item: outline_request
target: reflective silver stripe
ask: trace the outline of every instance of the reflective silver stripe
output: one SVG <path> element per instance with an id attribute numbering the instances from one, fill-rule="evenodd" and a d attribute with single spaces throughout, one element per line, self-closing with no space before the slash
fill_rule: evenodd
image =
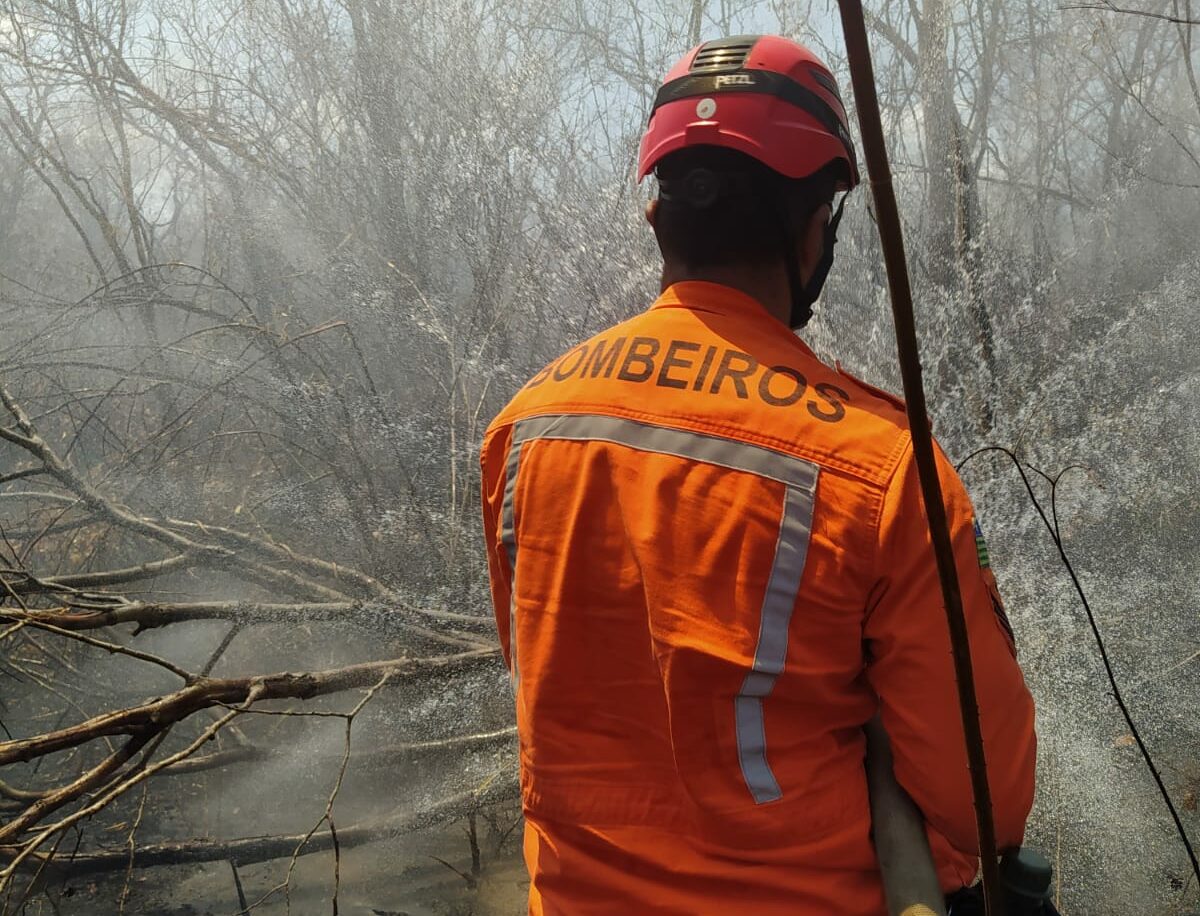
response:
<path id="1" fill-rule="evenodd" d="M 533 416 L 516 422 L 509 454 L 501 523 L 501 538 L 509 555 L 514 590 L 510 598 L 510 653 L 513 660 L 513 679 L 517 679 L 515 591 L 517 548 L 514 508 L 515 484 L 525 443 L 538 439 L 608 442 L 639 450 L 666 454 L 768 478 L 785 484 L 785 495 L 775 552 L 760 615 L 760 624 L 752 667 L 734 701 L 734 718 L 739 760 L 746 785 L 757 804 L 781 798 L 781 791 L 767 761 L 763 706 L 785 664 L 789 627 L 807 557 L 819 467 L 804 459 L 751 443 L 615 417 L 587 414 Z"/>
<path id="2" fill-rule="evenodd" d="M 662 453 L 751 473 L 804 489 L 813 490 L 816 484 L 817 466 L 803 459 L 765 447 L 717 436 L 676 429 L 615 417 L 582 414 L 578 415 L 547 415 L 531 417 L 514 424 L 514 444 L 534 439 L 547 438 L 587 441 L 606 441 L 640 450 Z"/>
<path id="3" fill-rule="evenodd" d="M 524 442 L 517 440 L 515 430 L 507 458 L 505 485 L 501 513 L 501 541 L 507 553 L 510 569 L 509 645 L 511 664 L 511 675 L 514 691 L 519 683 L 519 670 L 517 656 L 516 629 L 516 597 L 517 549 L 514 510 L 514 494 Z"/>
<path id="4" fill-rule="evenodd" d="M 739 759 L 746 783 L 757 803 L 773 801 L 782 794 L 765 757 L 765 732 L 762 701 L 771 692 L 778 676 L 784 670 L 789 627 L 806 561 L 811 532 L 815 490 L 789 486 L 786 490 L 778 540 L 760 616 L 760 626 L 753 665 L 735 701 L 735 721 L 737 732 Z"/>

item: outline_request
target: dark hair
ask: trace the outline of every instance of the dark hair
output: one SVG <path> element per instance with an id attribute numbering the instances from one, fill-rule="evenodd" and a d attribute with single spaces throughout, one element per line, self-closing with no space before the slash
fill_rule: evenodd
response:
<path id="1" fill-rule="evenodd" d="M 664 258 L 692 267 L 771 264 L 782 256 L 785 225 L 795 234 L 819 206 L 832 202 L 842 164 L 836 161 L 804 179 L 789 179 L 747 155 L 719 146 L 693 146 L 667 155 L 655 168 L 660 190 L 656 232 Z"/>

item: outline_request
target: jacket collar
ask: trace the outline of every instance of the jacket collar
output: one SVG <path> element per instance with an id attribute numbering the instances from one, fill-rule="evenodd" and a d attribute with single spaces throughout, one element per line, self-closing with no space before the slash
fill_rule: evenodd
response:
<path id="1" fill-rule="evenodd" d="M 688 280 L 674 283 L 661 293 L 657 300 L 650 306 L 651 310 L 667 308 L 679 308 L 725 316 L 749 323 L 756 323 L 768 326 L 777 332 L 791 337 L 807 355 L 815 358 L 815 354 L 800 337 L 782 322 L 769 313 L 759 301 L 743 291 L 722 284 L 699 280 Z"/>

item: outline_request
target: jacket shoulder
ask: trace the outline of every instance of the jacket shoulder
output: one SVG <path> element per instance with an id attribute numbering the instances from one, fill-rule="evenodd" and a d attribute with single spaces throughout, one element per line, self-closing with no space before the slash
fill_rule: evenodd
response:
<path id="1" fill-rule="evenodd" d="M 862 392 L 883 402 L 889 408 L 894 409 L 907 416 L 906 403 L 902 398 L 884 389 L 875 386 L 848 372 L 839 362 L 835 362 L 836 371 Z"/>
<path id="2" fill-rule="evenodd" d="M 888 487 L 911 441 L 905 404 L 903 400 L 846 372 L 837 361 L 831 366 L 812 356 L 806 367 L 815 381 L 834 386 L 842 398 L 845 410 L 844 421 L 821 429 L 824 434 L 816 442 L 803 435 L 799 447 L 812 453 L 821 464 L 846 471 L 877 487 Z"/>

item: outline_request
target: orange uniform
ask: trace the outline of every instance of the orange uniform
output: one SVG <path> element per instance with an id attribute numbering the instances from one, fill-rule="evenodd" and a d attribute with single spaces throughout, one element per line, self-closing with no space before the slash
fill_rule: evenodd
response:
<path id="1" fill-rule="evenodd" d="M 532 379 L 490 426 L 482 450 L 484 516 L 496 621 L 515 686 L 531 914 L 839 914 L 877 916 L 886 910 L 870 833 L 862 727 L 878 709 L 891 739 L 896 777 L 925 815 L 939 875 L 947 892 L 974 880 L 975 822 L 946 624 L 904 413 L 898 402 L 827 366 L 753 299 L 728 287 L 693 280 L 669 287 L 648 311 L 570 350 Z M 1034 795 L 1034 713 L 991 573 L 978 550 L 971 504 L 953 469 L 938 453 L 970 636 L 999 845 L 1018 845 Z"/>

